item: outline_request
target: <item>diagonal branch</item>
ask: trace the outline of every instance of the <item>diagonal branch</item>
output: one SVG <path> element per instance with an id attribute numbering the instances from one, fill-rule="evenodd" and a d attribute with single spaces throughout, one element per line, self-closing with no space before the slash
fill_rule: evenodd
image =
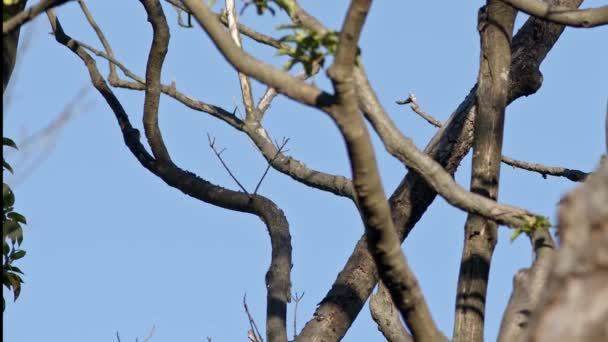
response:
<path id="1" fill-rule="evenodd" d="M 376 284 L 378 275 L 375 263 L 367 248 L 367 241 L 362 237 L 356 245 L 350 257 L 328 292 L 315 311 L 314 316 L 304 327 L 299 337 L 303 342 L 321 337 L 328 341 L 337 341 L 341 339 L 357 316 Z M 565 27 L 530 17 L 514 38 L 512 46 L 512 69 L 509 91 L 509 103 L 520 97 L 535 93 L 541 86 L 542 76 L 539 70 L 540 65 L 563 32 Z M 472 123 L 476 113 L 474 88 L 428 144 L 424 152 L 437 161 L 450 173 L 454 173 L 471 146 L 472 142 Z M 415 172 L 409 171 L 390 198 L 393 220 L 403 241 L 433 201 L 437 194 L 421 176 Z M 363 92 L 359 87 L 359 99 L 361 108 L 365 111 L 375 111 L 374 97 Z M 575 8 L 581 4 L 580 0 L 560 1 L 565 5 Z M 308 22 L 307 27 L 315 26 Z"/>
<path id="2" fill-rule="evenodd" d="M 574 27 L 580 27 L 589 28 L 608 24 L 608 6 L 602 6 L 597 8 L 585 9 L 573 9 L 568 7 L 555 5 L 537 0 L 502 0 L 502 1 L 527 14 L 559 24 Z"/>
<path id="3" fill-rule="evenodd" d="M 541 216 L 519 208 L 499 203 L 474 193 L 470 193 L 455 182 L 449 173 L 444 170 L 441 165 L 418 149 L 412 141 L 400 132 L 381 106 L 378 106 L 379 111 L 374 111 L 375 116 L 367 115 L 383 141 L 388 151 L 411 169 L 423 176 L 426 181 L 443 197 L 451 204 L 466 211 L 494 220 L 499 223 L 514 228 L 530 226 L 539 220 Z M 270 86 L 274 87 L 281 93 L 300 103 L 317 108 L 330 114 L 334 105 L 331 96 L 315 87 L 293 77 L 287 73 L 262 62 L 245 53 L 233 43 L 227 33 L 223 31 L 216 19 L 207 7 L 203 4 L 194 0 L 182 0 L 187 8 L 192 12 L 199 23 L 209 35 L 225 58 L 238 70 Z M 360 85 L 364 81 L 362 72 L 356 72 L 355 77 Z M 374 96 L 373 91 L 368 91 Z"/>
<path id="4" fill-rule="evenodd" d="M 160 178 L 169 185 L 198 200 L 220 207 L 231 210 L 253 214 L 259 217 L 267 227 L 271 242 L 271 264 L 266 275 L 267 297 L 267 315 L 269 319 L 267 333 L 268 341 L 287 341 L 286 322 L 286 315 L 287 303 L 291 299 L 290 290 L 291 286 L 290 275 L 292 264 L 292 248 L 288 222 L 282 210 L 273 202 L 267 198 L 259 195 L 250 195 L 240 192 L 229 190 L 213 184 L 188 171 L 181 169 L 175 164 L 157 161 L 149 154 L 141 143 L 139 131 L 133 128 L 122 105 L 107 84 L 97 68 L 95 61 L 78 43 L 65 34 L 54 12 L 50 9 L 47 13 L 57 41 L 71 50 L 83 61 L 88 70 L 93 85 L 104 98 L 114 113 L 122 133 L 126 145 L 143 167 Z M 159 79 L 157 79 L 156 87 L 159 87 Z"/>
<path id="5" fill-rule="evenodd" d="M 405 328 L 403 325 L 397 310 L 385 285 L 379 281 L 377 294 L 372 294 L 369 302 L 369 306 L 372 318 L 378 326 L 378 330 L 382 333 L 388 342 L 413 342 L 413 338 Z"/>
<path id="6" fill-rule="evenodd" d="M 194 0 L 182 0 L 183 3 L 186 7 L 194 16 L 199 24 L 207 33 L 218 49 L 232 66 L 239 71 L 254 78 L 262 83 L 276 88 L 278 92 L 296 101 L 313 107 L 317 107 L 325 111 L 329 110 L 331 95 L 324 92 L 316 87 L 309 84 L 292 76 L 286 72 L 256 59 L 239 48 L 231 39 L 228 33 L 223 30 L 218 19 L 207 7 L 204 3 Z"/>
<path id="7" fill-rule="evenodd" d="M 514 159 L 504 155 L 500 158 L 502 162 L 513 167 L 539 173 L 544 179 L 548 175 L 558 177 L 564 177 L 572 181 L 579 182 L 584 181 L 588 174 L 588 173 L 578 170 L 561 167 L 548 166 L 536 163 L 532 163 Z M 400 105 L 406 104 L 410 104 L 411 109 L 417 114 L 432 125 L 438 127 L 442 127 L 443 123 L 421 109 L 414 94 L 410 94 L 405 100 L 395 102 Z"/>
<path id="8" fill-rule="evenodd" d="M 371 0 L 353 0 L 350 4 L 341 32 L 334 62 L 327 73 L 332 81 L 336 95 L 335 111 L 329 113 L 342 133 L 347 148 L 352 171 L 356 197 L 364 224 L 369 248 L 379 269 L 380 276 L 389 290 L 396 305 L 411 331 L 415 339 L 422 341 L 438 341 L 447 340 L 435 325 L 417 280 L 408 265 L 401 249 L 400 241 L 393 224 L 390 208 L 383 190 L 370 136 L 358 108 L 353 74 L 355 67 L 358 40 L 371 4 Z"/>
<path id="9" fill-rule="evenodd" d="M 61 5 L 71 0 L 43 0 L 38 3 L 23 11 L 15 15 L 8 20 L 3 22 L 3 36 L 6 35 L 19 28 L 24 24 L 30 21 L 40 14 L 48 10 Z M 23 1 L 24 6 L 26 1 Z"/>

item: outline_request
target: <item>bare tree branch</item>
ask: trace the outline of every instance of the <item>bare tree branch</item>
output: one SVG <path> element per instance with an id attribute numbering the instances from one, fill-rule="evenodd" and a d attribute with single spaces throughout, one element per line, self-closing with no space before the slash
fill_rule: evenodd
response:
<path id="1" fill-rule="evenodd" d="M 348 151 L 357 201 L 366 230 L 366 235 L 370 250 L 377 264 L 380 276 L 388 288 L 395 303 L 415 338 L 421 341 L 438 341 L 447 340 L 435 325 L 419 285 L 402 252 L 399 238 L 394 227 L 389 206 L 384 193 L 370 137 L 362 117 L 359 112 L 353 75 L 357 51 L 357 43 L 368 12 L 371 6 L 371 0 L 352 0 L 340 33 L 340 37 L 334 62 L 327 73 L 332 81 L 336 95 L 335 111 L 329 114 L 336 123 L 342 134 Z"/>
<path id="2" fill-rule="evenodd" d="M 470 191 L 495 200 L 498 195 L 500 172 L 500 161 L 503 139 L 505 109 L 507 101 L 511 60 L 511 40 L 516 13 L 515 9 L 499 0 L 488 0 L 485 6 L 479 10 L 478 27 L 481 43 L 480 62 L 476 93 L 477 113 L 474 124 L 473 159 Z M 456 298 L 456 312 L 453 337 L 455 342 L 465 342 L 483 341 L 486 295 L 492 255 L 497 241 L 497 223 L 471 213 L 467 217 L 464 232 L 464 245 L 460 268 Z"/>
<path id="3" fill-rule="evenodd" d="M 160 101 L 160 77 L 163 63 L 168 50 L 170 35 L 169 28 L 161 5 L 159 0 L 140 0 L 144 7 L 148 16 L 148 20 L 151 24 L 153 29 L 153 37 L 148 59 L 146 70 L 146 81 L 143 120 L 145 134 L 154 156 L 157 161 L 161 163 L 173 163 L 168 152 L 161 134 L 158 123 L 158 109 Z"/>
<path id="4" fill-rule="evenodd" d="M 564 197 L 560 203 L 558 232 L 562 246 L 555 256 L 541 302 L 533 313 L 526 341 L 608 341 L 608 299 L 608 217 L 608 157 L 603 155 L 598 169 L 588 177 L 583 184 Z"/>
<path id="5" fill-rule="evenodd" d="M 103 32 L 99 26 L 94 19 L 88 8 L 83 0 L 78 0 L 78 2 L 84 15 L 88 22 L 95 32 L 103 46 L 109 58 L 113 58 L 114 55 L 112 49 Z M 108 59 L 108 63 L 110 70 L 110 79 L 112 76 L 116 76 L 116 65 L 109 60 Z"/>
<path id="6" fill-rule="evenodd" d="M 309 320 L 299 335 L 299 340 L 306 341 L 321 337 L 329 341 L 337 341 L 342 338 L 360 311 L 376 284 L 378 275 L 375 263 L 367 248 L 366 238 L 362 237 L 356 245 L 350 257 L 328 292 L 315 311 L 313 318 Z M 509 103 L 522 96 L 527 96 L 536 92 L 542 84 L 542 76 L 539 70 L 540 65 L 563 32 L 564 27 L 536 18 L 529 18 L 512 41 L 512 69 L 509 91 Z M 472 142 L 473 121 L 476 113 L 475 100 L 475 86 L 428 144 L 424 152 L 440 163 L 449 173 L 454 173 L 471 146 Z M 393 220 L 403 241 L 433 201 L 437 194 L 417 172 L 409 171 L 390 198 Z M 360 107 L 365 111 L 374 111 L 374 97 L 359 89 L 359 97 Z M 564 5 L 574 8 L 580 5 L 581 0 L 558 0 Z M 307 22 L 307 27 L 314 27 L 314 23 Z"/>
<path id="7" fill-rule="evenodd" d="M 546 288 L 551 264 L 555 253 L 555 247 L 549 232 L 545 230 L 535 232 L 530 238 L 534 250 L 535 256 L 534 262 L 530 268 L 520 270 L 514 275 L 513 284 L 513 290 L 504 314 L 499 332 L 498 341 L 500 342 L 523 341 L 528 327 L 531 314 L 538 304 Z"/>
<path id="8" fill-rule="evenodd" d="M 389 292 L 383 283 L 379 281 L 377 293 L 371 295 L 369 303 L 370 312 L 373 319 L 376 323 L 379 331 L 383 334 L 387 341 L 392 342 L 414 342 L 413 338 L 405 328 L 402 323 L 396 307 L 395 307 Z"/>
<path id="9" fill-rule="evenodd" d="M 283 212 L 271 200 L 259 195 L 248 195 L 244 193 L 229 190 L 213 184 L 171 163 L 157 161 L 146 151 L 140 141 L 140 132 L 133 128 L 122 105 L 108 86 L 96 66 L 94 59 L 75 41 L 66 35 L 53 11 L 49 10 L 47 14 L 51 23 L 57 41 L 71 50 L 83 61 L 88 70 L 92 82 L 95 87 L 104 98 L 114 113 L 124 138 L 125 143 L 131 152 L 144 167 L 171 186 L 196 199 L 227 209 L 254 214 L 259 217 L 267 227 L 271 242 L 271 264 L 266 275 L 267 297 L 267 331 L 268 341 L 287 341 L 286 322 L 286 313 L 287 303 L 291 298 L 290 289 L 291 285 L 290 276 L 291 266 L 291 239 L 288 222 Z M 153 78 L 157 81 L 154 86 L 160 88 L 160 78 Z M 156 92 L 157 98 L 161 92 Z"/>
<path id="10" fill-rule="evenodd" d="M 244 193 L 249 194 L 249 193 L 245 188 L 239 181 L 224 161 L 221 155 L 225 150 L 226 149 L 223 149 L 219 151 L 216 149 L 215 142 L 215 138 L 211 138 L 211 137 L 208 133 L 207 135 L 209 143 L 209 146 L 213 151 L 216 156 L 217 157 L 224 168 L 228 173 L 230 176 Z"/>
<path id="11" fill-rule="evenodd" d="M 238 71 L 239 82 L 241 88 L 242 98 L 246 114 L 246 121 L 259 121 L 255 112 L 255 107 L 252 92 L 251 84 L 248 76 Z M 226 0 L 226 13 L 228 20 L 228 26 L 231 38 L 238 47 L 242 48 L 241 40 L 237 26 L 238 20 L 237 18 L 234 0 Z"/>
<path id="12" fill-rule="evenodd" d="M 13 32 L 3 34 L 2 42 L 3 46 L 2 61 L 2 71 L 3 93 L 3 101 L 6 89 L 14 68 L 17 54 L 20 32 L 20 26 L 11 31 Z M 27 0 L 25 0 L 12 5 L 3 5 L 3 16 L 5 15 L 12 16 L 14 19 L 25 8 Z M 4 117 L 4 109 L 3 111 L 3 119 Z"/>
<path id="13" fill-rule="evenodd" d="M 246 301 L 246 293 L 243 298 L 243 303 L 244 309 L 247 315 L 250 326 L 250 330 L 248 331 L 248 335 L 249 339 L 253 342 L 263 342 L 263 339 L 261 334 L 260 333 L 254 318 L 253 317 L 250 312 Z"/>
<path id="14" fill-rule="evenodd" d="M 326 93 L 311 85 L 290 75 L 286 72 L 275 68 L 254 58 L 235 45 L 230 38 L 229 34 L 223 30 L 217 18 L 208 8 L 204 3 L 194 0 L 183 0 L 182 2 L 194 16 L 199 24 L 208 34 L 218 49 L 222 53 L 229 63 L 239 71 L 252 77 L 265 84 L 276 88 L 279 92 L 300 103 L 319 108 L 325 111 L 329 110 L 331 95 Z"/>
<path id="15" fill-rule="evenodd" d="M 19 28 L 24 24 L 30 21 L 40 14 L 48 10 L 61 5 L 71 0 L 43 0 L 35 5 L 15 15 L 8 20 L 3 21 L 3 36 L 8 34 Z M 23 6 L 25 6 L 25 1 L 23 1 Z"/>
<path id="16" fill-rule="evenodd" d="M 451 204 L 463 210 L 477 214 L 514 228 L 529 226 L 538 220 L 540 216 L 523 209 L 499 203 L 479 195 L 467 191 L 455 182 L 451 176 L 440 165 L 417 148 L 412 141 L 401 133 L 380 105 L 378 111 L 374 111 L 374 116 L 368 116 L 374 127 L 379 134 L 388 151 L 411 169 L 423 176 L 427 182 L 431 184 L 435 190 Z M 261 82 L 274 87 L 281 93 L 303 104 L 317 108 L 331 115 L 333 103 L 330 95 L 282 71 L 255 59 L 244 52 L 233 43 L 227 33 L 222 30 L 213 15 L 205 5 L 194 0 L 183 0 L 184 4 L 192 12 L 199 23 L 209 35 L 227 60 L 238 70 L 257 79 Z M 360 80 L 363 76 L 356 77 L 362 73 L 358 72 L 355 75 L 359 84 L 365 80 Z"/>
<path id="17" fill-rule="evenodd" d="M 501 0 L 519 10 L 533 16 L 559 24 L 574 27 L 582 27 L 589 28 L 608 24 L 608 6 L 602 6 L 597 8 L 587 9 L 573 9 L 563 6 L 558 6 L 545 2 L 537 0 Z"/>
<path id="18" fill-rule="evenodd" d="M 500 157 L 502 162 L 513 167 L 539 173 L 545 178 L 549 175 L 559 177 L 563 177 L 576 182 L 582 182 L 587 177 L 588 173 L 578 170 L 559 167 L 548 166 L 536 163 L 531 163 L 514 159 L 504 155 Z M 410 104 L 410 108 L 428 122 L 437 127 L 441 127 L 443 123 L 421 109 L 414 94 L 411 93 L 405 100 L 400 101 L 396 101 L 396 103 L 401 105 L 406 104 Z"/>

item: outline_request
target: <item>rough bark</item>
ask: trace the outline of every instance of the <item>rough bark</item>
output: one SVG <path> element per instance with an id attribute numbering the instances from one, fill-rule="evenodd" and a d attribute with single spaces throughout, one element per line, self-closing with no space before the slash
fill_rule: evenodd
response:
<path id="1" fill-rule="evenodd" d="M 305 326 L 299 336 L 308 341 L 337 341 L 341 339 L 356 318 L 377 282 L 378 276 L 376 266 L 367 248 L 366 237 L 362 237 L 355 246 L 353 252 L 327 294 L 320 303 L 312 318 Z M 531 17 L 513 39 L 511 77 L 509 84 L 509 103 L 520 97 L 531 95 L 539 89 L 542 83 L 542 76 L 539 67 L 563 31 L 564 27 Z M 425 152 L 435 159 L 450 173 L 454 173 L 462 160 L 472 145 L 472 132 L 475 113 L 474 87 L 443 126 L 435 135 L 426 147 Z M 437 194 L 417 173 L 409 171 L 388 201 L 391 205 L 393 220 L 403 241 L 433 201 Z M 580 0 L 553 1 L 573 8 L 582 4 Z M 365 105 L 360 98 L 360 106 L 366 111 Z M 314 24 L 306 26 L 314 29 Z"/>
<path id="2" fill-rule="evenodd" d="M 540 306 L 533 312 L 527 340 L 537 342 L 554 341 L 608 341 L 608 178 L 608 156 L 603 156 L 599 167 L 583 184 L 563 198 L 560 203 L 558 231 L 562 247 L 556 254 Z"/>
<path id="3" fill-rule="evenodd" d="M 3 47 L 2 58 L 3 62 L 2 67 L 3 95 L 4 94 L 13 71 L 17 55 L 20 32 L 20 26 L 7 34 L 3 34 Z M 25 8 L 27 1 L 24 0 L 14 5 L 3 5 L 3 15 L 11 16 L 11 17 L 20 12 Z"/>
<path id="4" fill-rule="evenodd" d="M 283 212 L 276 204 L 266 197 L 255 194 L 248 194 L 227 189 L 211 183 L 186 170 L 182 169 L 170 162 L 156 160 L 153 156 L 149 154 L 141 143 L 139 131 L 132 126 L 128 116 L 121 103 L 109 87 L 97 68 L 95 61 L 80 45 L 65 33 L 53 11 L 49 10 L 47 14 L 57 41 L 68 48 L 80 58 L 86 66 L 93 84 L 112 110 L 118 122 L 126 146 L 143 167 L 163 180 L 166 184 L 179 190 L 185 194 L 201 201 L 230 210 L 253 214 L 259 217 L 266 226 L 271 242 L 271 264 L 266 275 L 267 297 L 267 341 L 287 342 L 286 320 L 287 304 L 291 298 L 291 282 L 290 277 L 292 265 L 292 254 L 291 239 L 288 222 Z M 149 102 L 151 107 L 146 110 L 158 111 L 158 99 Z M 151 78 L 156 83 L 148 86 L 160 87 L 160 78 Z M 144 3 L 153 7 L 158 4 L 157 0 L 151 0 L 157 3 Z M 160 96 L 160 92 L 155 92 L 146 96 Z"/>
<path id="5" fill-rule="evenodd" d="M 499 0 L 489 0 L 486 6 L 480 9 L 478 27 L 481 39 L 480 66 L 476 96 L 477 106 L 477 113 L 474 123 L 474 133 L 471 187 L 471 191 L 493 199 L 497 199 L 499 184 L 505 108 L 507 102 L 508 84 L 511 61 L 511 39 L 516 12 L 514 8 Z M 459 342 L 483 341 L 483 334 L 487 288 L 492 255 L 497 239 L 497 223 L 474 214 L 470 213 L 465 224 L 464 235 L 464 245 L 459 276 L 456 299 L 456 312 L 454 328 L 454 341 Z"/>

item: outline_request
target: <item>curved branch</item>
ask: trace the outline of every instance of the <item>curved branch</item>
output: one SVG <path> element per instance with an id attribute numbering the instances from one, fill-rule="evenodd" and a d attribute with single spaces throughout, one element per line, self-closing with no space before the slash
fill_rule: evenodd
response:
<path id="1" fill-rule="evenodd" d="M 232 66 L 239 71 L 252 77 L 265 84 L 276 88 L 278 92 L 298 102 L 327 111 L 332 104 L 330 101 L 331 95 L 324 92 L 316 87 L 309 84 L 292 76 L 286 72 L 258 60 L 241 50 L 231 39 L 229 34 L 225 32 L 216 16 L 210 11 L 204 3 L 194 0 L 183 0 L 183 3 L 194 16 L 199 24 L 207 33 L 218 49 Z"/>
<path id="2" fill-rule="evenodd" d="M 568 7 L 555 5 L 537 0 L 502 0 L 502 1 L 527 14 L 556 23 L 573 27 L 578 27 L 589 28 L 608 24 L 608 6 L 602 6 L 597 8 L 585 9 L 573 9 Z"/>
<path id="3" fill-rule="evenodd" d="M 375 263 L 367 247 L 366 238 L 362 237 L 355 246 L 353 252 L 326 295 L 317 308 L 312 319 L 307 322 L 300 335 L 302 342 L 322 337 L 328 341 L 338 341 L 343 337 L 359 313 L 377 282 L 378 275 Z M 509 86 L 509 103 L 522 96 L 527 96 L 536 92 L 542 84 L 542 76 L 539 70 L 540 65 L 563 31 L 565 27 L 535 18 L 529 18 L 514 38 L 512 46 L 512 71 Z M 475 119 L 475 86 L 425 148 L 425 152 L 440 163 L 449 172 L 453 174 L 472 145 L 473 120 Z M 409 171 L 393 194 L 390 199 L 393 219 L 402 241 L 404 240 L 433 201 L 437 194 L 419 174 Z M 363 88 L 359 89 L 361 108 L 365 111 L 375 110 L 373 98 L 360 95 Z M 565 4 L 574 8 L 580 5 L 581 0 L 565 0 Z"/>
<path id="4" fill-rule="evenodd" d="M 226 189 L 209 182 L 188 171 L 182 169 L 175 165 L 155 160 L 145 149 L 141 143 L 139 131 L 133 128 L 122 105 L 108 86 L 96 66 L 94 59 L 75 41 L 65 34 L 56 16 L 52 10 L 47 12 L 50 21 L 57 41 L 71 50 L 83 61 L 88 70 L 92 82 L 95 87 L 104 98 L 114 113 L 126 144 L 130 151 L 145 168 L 160 178 L 167 184 L 198 200 L 231 210 L 253 214 L 259 217 L 266 226 L 270 236 L 272 249 L 271 264 L 266 275 L 267 295 L 267 314 L 271 322 L 267 334 L 269 341 L 287 341 L 286 322 L 286 309 L 291 297 L 290 290 L 291 286 L 290 275 L 292 264 L 292 249 L 288 223 L 283 211 L 267 198 L 259 195 L 251 195 Z"/>
<path id="5" fill-rule="evenodd" d="M 158 121 L 158 113 L 161 89 L 160 88 L 160 79 L 163 63 L 168 50 L 168 46 L 170 38 L 169 28 L 159 0 L 140 0 L 144 7 L 148 16 L 148 20 L 151 24 L 153 29 L 153 37 L 147 63 L 146 72 L 145 95 L 143 115 L 143 122 L 145 134 L 154 156 L 161 163 L 172 163 L 171 159 L 166 147 L 159 128 Z"/>
<path id="6" fill-rule="evenodd" d="M 440 341 L 447 340 L 436 326 L 417 280 L 409 266 L 401 249 L 400 242 L 392 220 L 390 207 L 384 193 L 370 136 L 358 108 L 353 71 L 354 73 L 358 40 L 371 4 L 371 0 L 352 0 L 340 33 L 340 37 L 334 62 L 327 73 L 333 84 L 336 95 L 336 105 L 333 112 L 329 113 L 342 133 L 348 151 L 357 201 L 366 231 L 366 235 L 370 251 L 376 262 L 380 276 L 390 292 L 392 298 L 411 331 L 414 338 L 421 341 Z"/>

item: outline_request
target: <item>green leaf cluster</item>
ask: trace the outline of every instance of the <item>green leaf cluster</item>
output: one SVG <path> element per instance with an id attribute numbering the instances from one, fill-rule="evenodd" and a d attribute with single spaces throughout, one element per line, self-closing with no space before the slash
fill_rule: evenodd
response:
<path id="1" fill-rule="evenodd" d="M 525 226 L 516 228 L 511 235 L 510 240 L 513 241 L 520 235 L 523 233 L 525 233 L 529 235 L 536 231 L 541 230 L 545 230 L 552 226 L 548 218 L 543 216 L 535 216 L 533 219 L 529 220 Z"/>
<path id="2" fill-rule="evenodd" d="M 13 265 L 14 262 L 22 258 L 26 255 L 26 251 L 19 249 L 23 239 L 23 233 L 22 224 L 26 224 L 26 218 L 22 215 L 14 211 L 15 196 L 11 188 L 5 183 L 3 183 L 3 197 L 2 201 L 3 205 L 2 230 L 3 236 L 3 285 L 13 292 L 15 301 L 19 296 L 21 291 L 21 284 L 25 282 L 20 276 L 24 274 L 19 268 Z M 17 149 L 16 145 L 11 139 L 3 137 L 3 146 L 11 147 Z M 3 156 L 3 171 L 7 170 L 12 173 L 13 171 L 9 163 L 5 161 Z M 2 308 L 4 312 L 5 307 L 5 301 L 3 295 Z"/>
<path id="3" fill-rule="evenodd" d="M 288 24 L 279 26 L 277 29 L 290 29 L 294 32 L 279 39 L 282 43 L 291 43 L 296 45 L 294 47 L 278 49 L 277 55 L 286 55 L 291 57 L 284 66 L 285 70 L 289 70 L 298 63 L 302 64 L 306 72 L 310 75 L 315 64 L 322 66 L 325 60 L 325 56 L 330 55 L 335 55 L 338 44 L 338 36 L 337 32 L 333 30 L 327 31 L 322 34 L 314 32 L 299 25 Z"/>
<path id="4" fill-rule="evenodd" d="M 251 4 L 255 5 L 256 9 L 258 15 L 263 15 L 267 11 L 271 12 L 272 16 L 276 14 L 276 10 L 269 4 L 273 3 L 287 12 L 289 16 L 292 16 L 295 10 L 296 5 L 294 0 L 254 0 L 249 2 L 244 6 L 247 6 Z"/>

